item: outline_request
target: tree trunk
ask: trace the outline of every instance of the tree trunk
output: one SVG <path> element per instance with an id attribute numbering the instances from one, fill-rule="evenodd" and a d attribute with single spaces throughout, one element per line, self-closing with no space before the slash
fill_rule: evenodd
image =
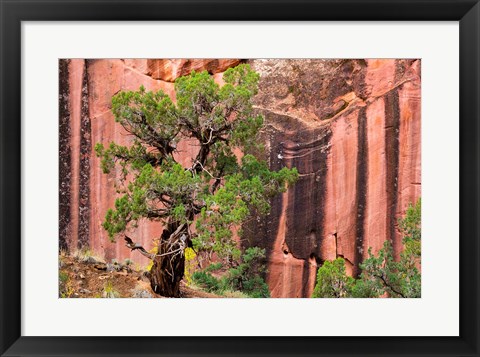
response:
<path id="1" fill-rule="evenodd" d="M 152 290 L 159 295 L 166 297 L 180 297 L 180 283 L 184 275 L 185 259 L 183 250 L 174 252 L 179 249 L 179 245 L 177 244 L 179 235 L 177 234 L 174 238 L 170 235 L 176 230 L 176 226 L 169 225 L 163 232 L 159 243 L 157 256 L 153 260 L 153 265 L 150 272 L 150 282 Z"/>

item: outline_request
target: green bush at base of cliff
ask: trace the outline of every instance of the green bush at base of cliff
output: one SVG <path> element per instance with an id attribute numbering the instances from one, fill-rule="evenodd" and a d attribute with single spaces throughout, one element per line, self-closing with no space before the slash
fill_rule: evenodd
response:
<path id="1" fill-rule="evenodd" d="M 229 295 L 236 292 L 240 292 L 251 298 L 263 298 L 270 297 L 268 286 L 262 276 L 265 271 L 265 266 L 264 262 L 265 256 L 265 250 L 257 247 L 247 248 L 241 258 L 241 263 L 234 267 L 229 269 L 226 274 L 218 278 L 212 275 L 212 272 L 221 268 L 221 264 L 212 264 L 204 270 L 193 273 L 192 278 L 193 283 L 208 292 L 224 295 L 228 292 Z"/>
<path id="2" fill-rule="evenodd" d="M 345 266 L 345 262 L 343 258 L 338 258 L 333 261 L 326 261 L 318 271 L 317 276 L 317 283 L 314 289 L 312 297 L 317 298 L 334 298 L 347 297 L 349 293 L 349 289 L 354 279 L 346 275 Z"/>
<path id="3" fill-rule="evenodd" d="M 220 279 L 216 278 L 211 273 L 204 271 L 198 271 L 192 274 L 192 279 L 193 283 L 202 289 L 208 292 L 219 294 L 221 291 L 221 286 Z"/>
<path id="4" fill-rule="evenodd" d="M 338 258 L 332 262 L 327 261 L 318 269 L 316 285 L 312 297 L 317 298 L 338 298 L 342 297 L 361 298 L 368 298 L 384 296 L 399 298 L 421 298 L 421 274 L 420 270 L 421 250 L 421 199 L 414 206 L 410 205 L 404 218 L 399 221 L 399 229 L 403 236 L 404 249 L 398 261 L 394 259 L 394 254 L 391 242 L 387 241 L 375 256 L 370 248 L 368 252 L 369 256 L 359 265 L 362 271 L 358 279 L 354 279 L 346 275 L 344 258 Z"/>

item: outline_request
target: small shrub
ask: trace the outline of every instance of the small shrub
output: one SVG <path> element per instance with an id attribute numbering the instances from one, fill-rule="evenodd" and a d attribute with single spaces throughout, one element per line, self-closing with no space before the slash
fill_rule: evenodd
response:
<path id="1" fill-rule="evenodd" d="M 400 260 L 395 259 L 392 243 L 388 239 L 377 253 L 373 254 L 372 249 L 368 248 L 368 256 L 359 266 L 362 272 L 358 278 L 354 279 L 346 275 L 344 260 L 339 258 L 331 262 L 327 261 L 318 271 L 316 285 L 312 297 L 337 297 L 372 298 L 386 295 L 393 298 L 421 298 L 421 199 L 417 203 L 409 206 L 404 217 L 399 220 L 398 227 L 403 236 L 404 249 L 400 254 Z"/>
<path id="2" fill-rule="evenodd" d="M 74 258 L 78 261 L 83 263 L 92 264 L 98 263 L 104 261 L 104 259 L 99 256 L 94 254 L 88 247 L 86 247 L 76 251 L 73 255 Z"/>
<path id="3" fill-rule="evenodd" d="M 338 258 L 333 261 L 325 261 L 323 265 L 319 269 L 317 273 L 317 281 L 312 296 L 314 298 L 336 298 L 347 297 L 349 293 L 349 286 L 352 284 L 353 278 L 346 276 L 345 263 L 344 258 Z"/>
<path id="4" fill-rule="evenodd" d="M 204 270 L 204 271 L 211 272 L 217 271 L 221 269 L 223 266 L 221 262 L 217 262 L 219 263 L 212 263 L 207 267 Z"/>
<path id="5" fill-rule="evenodd" d="M 74 256 L 78 261 L 84 261 L 88 259 L 88 258 L 92 256 L 92 253 L 90 249 L 86 248 L 82 248 L 82 249 L 75 251 Z"/>
<path id="6" fill-rule="evenodd" d="M 241 259 L 242 262 L 236 267 L 229 270 L 223 281 L 223 290 L 237 290 L 242 292 L 253 298 L 263 298 L 270 297 L 269 289 L 262 276 L 266 271 L 264 262 L 265 256 L 265 250 L 258 247 L 251 247 L 246 249 Z"/>
<path id="7" fill-rule="evenodd" d="M 239 291 L 234 291 L 227 290 L 223 291 L 223 296 L 224 296 L 228 298 L 247 298 L 251 297 L 244 293 Z"/>
<path id="8" fill-rule="evenodd" d="M 63 298 L 70 298 L 74 293 L 75 292 L 73 287 L 71 283 L 69 282 L 68 282 L 65 287 L 60 293 L 60 297 Z"/>
<path id="9" fill-rule="evenodd" d="M 103 297 L 106 298 L 118 298 L 120 297 L 120 293 L 114 289 L 113 283 L 111 281 L 107 281 L 104 286 Z"/>
<path id="10" fill-rule="evenodd" d="M 60 271 L 59 274 L 59 279 L 60 283 L 65 283 L 69 280 L 69 276 L 67 272 L 63 271 Z"/>
<path id="11" fill-rule="evenodd" d="M 245 250 L 241 258 L 241 262 L 238 266 L 231 268 L 220 278 L 215 277 L 211 273 L 219 270 L 223 267 L 222 263 L 213 263 L 203 270 L 195 272 L 192 276 L 193 283 L 206 291 L 230 297 L 246 297 L 259 298 L 270 297 L 269 289 L 262 276 L 265 271 L 265 266 L 263 261 L 265 257 L 265 250 L 257 247 L 252 247 Z"/>
<path id="12" fill-rule="evenodd" d="M 196 285 L 205 290 L 212 293 L 220 293 L 222 289 L 221 290 L 221 285 L 220 280 L 216 278 L 209 273 L 204 271 L 198 271 L 192 274 L 192 280 Z"/>
<path id="13" fill-rule="evenodd" d="M 67 272 L 61 271 L 59 271 L 59 296 L 62 298 L 70 298 L 74 293 L 74 286 Z"/>

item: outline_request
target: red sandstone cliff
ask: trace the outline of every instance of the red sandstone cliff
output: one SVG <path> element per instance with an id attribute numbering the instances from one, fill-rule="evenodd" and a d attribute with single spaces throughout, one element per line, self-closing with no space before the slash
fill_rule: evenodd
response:
<path id="1" fill-rule="evenodd" d="M 284 165 L 296 167 L 300 174 L 300 179 L 293 188 L 282 196 L 276 198 L 271 215 L 262 222 L 263 231 L 258 237 L 258 243 L 268 247 L 270 260 L 268 281 L 273 297 L 310 297 L 314 284 L 317 265 L 340 256 L 347 260 L 347 269 L 356 275 L 359 262 L 366 256 L 369 246 L 376 252 L 387 238 L 392 240 L 397 254 L 401 251 L 401 240 L 396 229 L 397 220 L 409 204 L 420 196 L 421 171 L 420 166 L 420 60 L 305 60 L 299 61 L 257 60 L 252 63 L 262 77 L 260 92 L 257 98 L 257 105 L 267 119 L 266 140 L 269 146 L 270 165 L 276 168 Z"/>
<path id="2" fill-rule="evenodd" d="M 317 265 L 328 259 L 343 256 L 352 274 L 370 247 L 377 251 L 386 239 L 392 239 L 397 255 L 401 249 L 401 240 L 396 229 L 396 222 L 408 205 L 420 196 L 421 173 L 420 160 L 420 60 L 249 60 L 250 64 L 261 74 L 260 92 L 256 99 L 256 106 L 265 116 L 267 125 L 263 134 L 271 167 L 294 166 L 299 170 L 300 178 L 294 188 L 273 200 L 271 214 L 245 229 L 250 241 L 267 249 L 269 262 L 267 279 L 273 297 L 309 297 L 313 289 Z M 224 70 L 239 63 L 238 60 L 61 60 L 60 66 L 60 243 L 63 248 L 73 250 L 86 245 L 108 259 L 121 259 L 128 257 L 142 265 L 147 263 L 143 256 L 129 251 L 122 242 L 111 244 L 101 225 L 107 209 L 112 207 L 115 198 L 114 173 L 103 175 L 92 147 L 98 142 L 108 143 L 113 140 L 125 144 L 130 140 L 120 126 L 115 123 L 110 108 L 111 97 L 120 90 L 136 90 L 142 84 L 148 89 L 161 89 L 174 97 L 173 80 L 193 70 L 208 70 L 219 81 Z M 150 247 L 154 238 L 160 235 L 162 226 L 150 223 L 141 225 L 133 236 L 146 247 Z M 185 161 L 191 156 L 192 148 L 185 144 L 178 150 Z"/>

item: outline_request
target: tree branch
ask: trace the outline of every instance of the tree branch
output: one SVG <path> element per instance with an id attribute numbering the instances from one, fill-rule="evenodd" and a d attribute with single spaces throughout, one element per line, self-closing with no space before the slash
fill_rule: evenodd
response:
<path id="1" fill-rule="evenodd" d="M 222 167 L 219 172 L 219 177 L 216 178 L 214 183 L 212 185 L 211 189 L 211 193 L 214 194 L 219 185 L 220 185 L 224 170 L 224 167 Z"/>
<path id="2" fill-rule="evenodd" d="M 147 121 L 145 116 L 143 112 L 139 111 L 132 111 L 140 120 L 140 125 L 143 126 L 144 131 L 136 125 L 136 123 L 129 121 L 128 124 L 121 122 L 121 124 L 127 132 L 135 136 L 141 140 L 152 146 L 156 148 L 163 157 L 169 157 L 173 158 L 172 154 L 175 149 L 174 147 L 170 145 L 170 141 L 174 138 L 167 139 L 160 136 L 157 132 Z"/>
<path id="3" fill-rule="evenodd" d="M 148 258 L 152 260 L 156 257 L 160 257 L 178 253 L 182 251 L 186 248 L 186 241 L 180 240 L 179 247 L 178 249 L 167 252 L 162 254 L 156 254 L 150 253 L 142 246 L 138 243 L 135 243 L 129 236 L 125 235 L 124 239 L 126 242 L 126 246 L 132 251 L 137 250 L 143 255 Z M 179 235 L 185 227 L 185 224 L 182 224 L 170 235 L 169 240 Z"/>
<path id="4" fill-rule="evenodd" d="M 379 276 L 374 274 L 374 276 L 382 280 L 384 286 L 388 288 L 398 295 L 399 295 L 403 298 L 406 298 L 406 296 L 392 287 L 386 280 L 383 274 L 383 272 L 381 276 Z"/>
<path id="5" fill-rule="evenodd" d="M 169 210 L 161 209 L 157 209 L 159 210 L 147 210 L 147 218 L 155 218 L 159 219 L 160 218 L 164 218 L 168 217 L 169 213 Z"/>
<path id="6" fill-rule="evenodd" d="M 143 248 L 142 246 L 137 243 L 134 243 L 131 238 L 129 238 L 126 234 L 125 236 L 126 246 L 130 249 L 132 250 L 130 251 L 138 250 L 140 253 L 148 258 L 153 260 L 155 256 L 155 254 L 150 253 Z"/>

